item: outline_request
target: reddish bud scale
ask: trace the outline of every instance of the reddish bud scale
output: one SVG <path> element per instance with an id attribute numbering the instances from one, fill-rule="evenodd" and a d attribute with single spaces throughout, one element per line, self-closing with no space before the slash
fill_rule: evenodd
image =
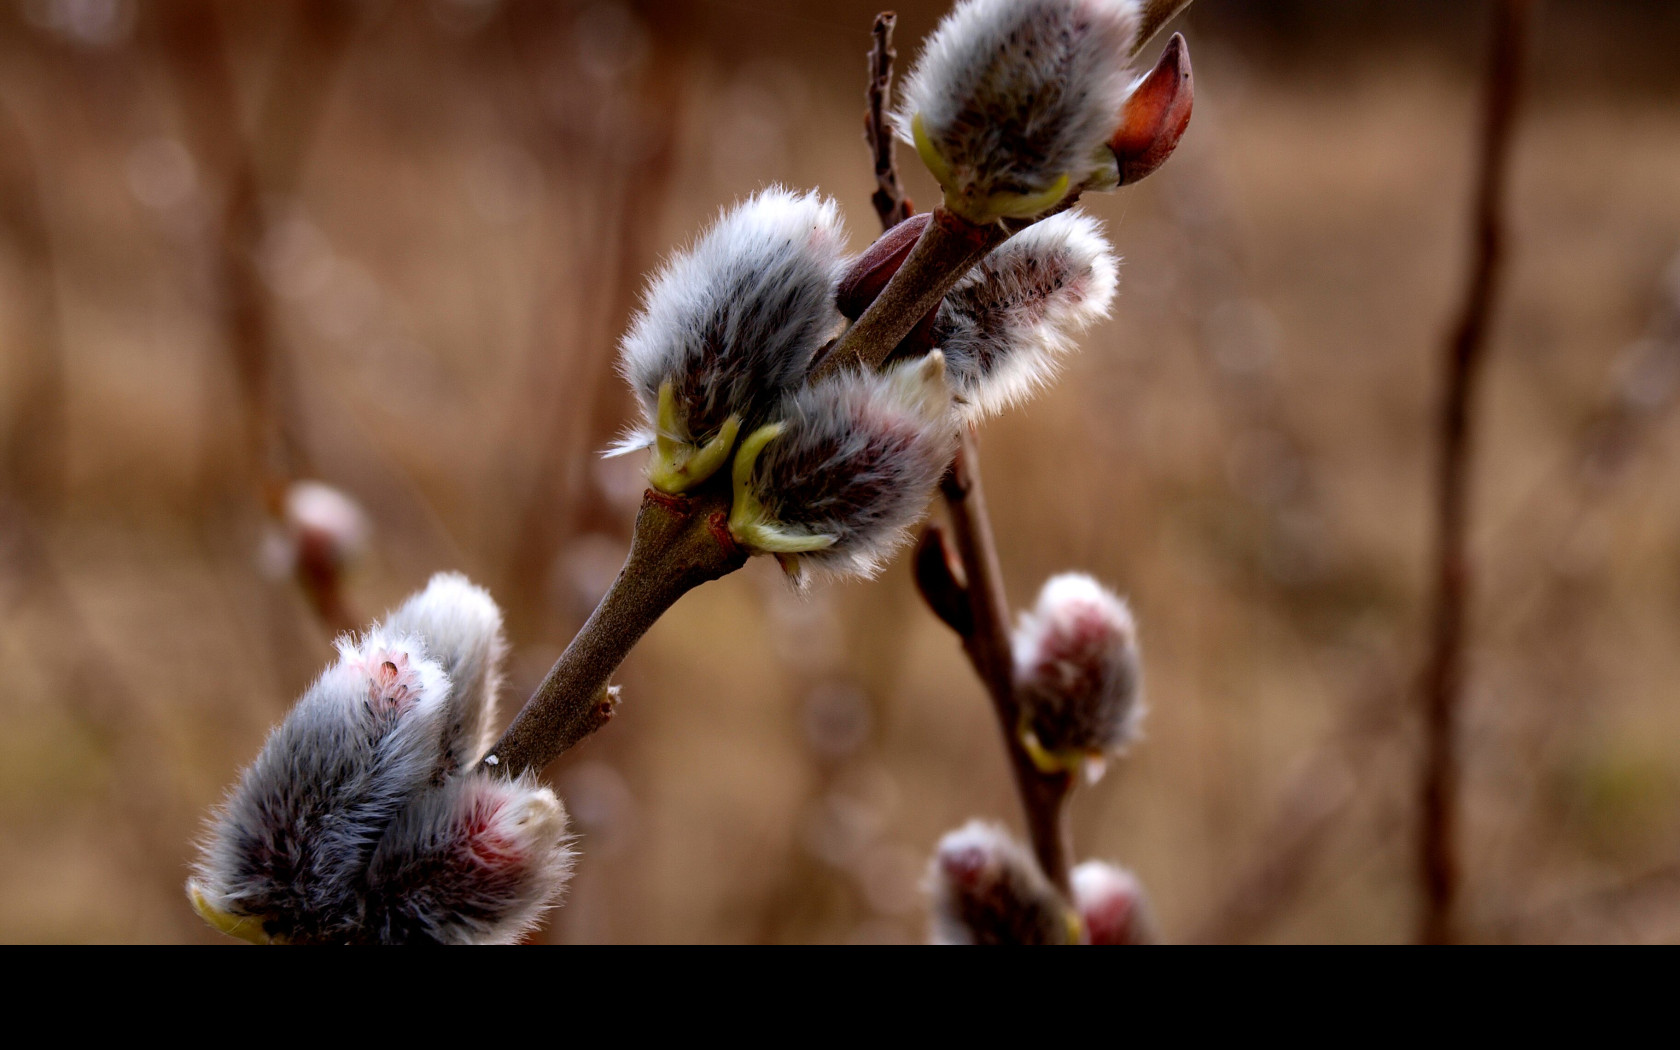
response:
<path id="1" fill-rule="evenodd" d="M 1121 185 L 1129 185 L 1140 180 L 1161 166 L 1174 150 L 1189 124 L 1193 106 L 1193 81 L 1188 48 L 1182 35 L 1175 32 L 1157 64 L 1133 90 L 1122 109 L 1120 125 L 1109 144 L 1117 158 Z"/>

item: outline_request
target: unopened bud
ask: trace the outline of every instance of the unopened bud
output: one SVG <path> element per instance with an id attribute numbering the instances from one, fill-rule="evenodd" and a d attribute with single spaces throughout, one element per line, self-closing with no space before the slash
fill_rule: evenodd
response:
<path id="1" fill-rule="evenodd" d="M 1136 945 L 1157 943 L 1158 939 L 1147 899 L 1134 875 L 1125 869 L 1097 861 L 1087 861 L 1076 866 L 1070 874 L 1075 906 L 1083 922 L 1085 942 L 1094 945 Z"/>
<path id="2" fill-rule="evenodd" d="M 1053 378 L 1076 333 L 1107 315 L 1117 284 L 1117 263 L 1098 221 L 1080 212 L 1060 212 L 1019 232 L 979 263 L 946 296 L 933 323 L 932 340 L 946 355 L 951 385 L 964 415 L 975 419 L 1026 399 Z"/>
<path id="3" fill-rule="evenodd" d="M 1124 747 L 1136 735 L 1143 713 L 1141 671 L 1135 625 L 1127 604 L 1085 574 L 1070 573 L 1054 577 L 1044 584 L 1033 612 L 1023 614 L 1013 640 L 1017 700 L 1021 708 L 1021 737 L 1036 764 L 1045 771 L 1072 770 L 1092 760 L 1086 771 L 1099 771 L 1103 757 Z"/>
<path id="4" fill-rule="evenodd" d="M 558 899 L 571 872 L 574 857 L 569 845 L 566 812 L 551 790 L 537 784 L 531 773 L 511 783 L 480 772 L 457 777 L 416 799 L 390 826 L 372 857 L 367 874 L 367 928 L 380 943 L 513 943 L 522 937 Z"/>
<path id="5" fill-rule="evenodd" d="M 1102 190 L 1137 182 L 1158 168 L 1173 152 L 1189 124 L 1193 106 L 1193 80 L 1188 49 L 1183 36 L 1175 32 L 1154 69 L 1136 83 L 1121 111 L 1119 126 L 1108 143 L 1113 167 L 1106 167 L 1103 175 L 1093 180 L 1088 188 Z"/>
<path id="6" fill-rule="evenodd" d="M 928 877 L 933 909 L 933 941 L 944 944 L 1009 945 L 1046 945 L 1078 943 L 1080 922 L 1040 870 L 1031 853 L 1001 828 L 975 820 L 941 838 Z"/>
<path id="7" fill-rule="evenodd" d="M 284 549 L 279 552 L 274 569 L 287 572 L 301 569 L 307 572 L 340 573 L 365 555 L 371 530 L 366 515 L 357 502 L 337 488 L 318 481 L 300 480 L 286 487 L 283 506 Z"/>
<path id="8" fill-rule="evenodd" d="M 662 491 L 680 492 L 699 484 L 729 461 L 738 434 L 760 427 L 783 393 L 801 383 L 816 351 L 835 333 L 841 321 L 832 299 L 847 238 L 833 201 L 772 186 L 724 213 L 693 247 L 670 258 L 655 278 L 621 346 L 620 366 L 642 406 L 644 425 L 613 448 L 614 454 L 655 446 L 648 480 Z"/>
<path id="9" fill-rule="evenodd" d="M 934 489 L 956 450 L 956 433 L 942 355 L 936 352 L 880 373 L 845 370 L 788 396 L 778 411 L 778 419 L 744 438 L 734 464 L 735 493 L 728 526 L 737 541 L 751 551 L 777 554 L 796 583 L 804 580 L 808 569 L 838 575 L 872 575 L 907 537 L 909 527 L 921 518 Z"/>
<path id="10" fill-rule="evenodd" d="M 944 189 L 946 208 L 978 224 L 1006 217 L 1035 218 L 1099 175 L 1106 147 L 1130 85 L 1127 64 L 1140 24 L 1136 0 L 964 0 L 945 16 L 923 48 L 904 85 L 903 105 L 896 118 L 900 136 L 913 144 Z"/>

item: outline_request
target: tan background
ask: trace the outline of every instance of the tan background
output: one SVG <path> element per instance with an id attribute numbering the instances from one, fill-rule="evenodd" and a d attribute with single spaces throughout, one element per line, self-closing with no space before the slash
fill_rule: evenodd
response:
<path id="1" fill-rule="evenodd" d="M 1130 595 L 1142 627 L 1151 711 L 1144 743 L 1075 801 L 1078 850 L 1137 870 L 1171 939 L 1368 941 L 1408 937 L 1412 922 L 1413 684 L 1421 655 L 1431 417 L 1438 350 L 1461 278 L 1483 5 L 1200 2 L 1182 22 L 1195 60 L 1197 113 L 1179 154 L 1141 187 L 1090 201 L 1125 260 L 1113 319 L 1091 333 L 1054 390 L 984 429 L 985 465 L 1009 588 L 1020 605 L 1049 573 L 1081 567 Z M 372 516 L 376 538 L 348 596 L 369 617 L 449 567 L 489 585 L 507 610 L 516 651 L 508 711 L 555 657 L 618 564 L 637 487 L 635 466 L 595 460 L 628 409 L 610 358 L 644 270 L 736 198 L 773 179 L 837 195 L 861 249 L 875 229 L 859 118 L 870 5 L 851 1 L 629 5 L 438 0 L 353 4 L 350 43 L 318 76 L 290 5 L 214 4 L 252 163 L 263 180 L 296 166 L 295 187 L 265 194 L 255 264 L 282 377 L 279 412 L 309 473 L 353 492 Z M 328 638 L 292 585 L 261 570 L 264 518 L 221 296 L 224 166 L 195 139 L 181 85 L 205 85 L 211 55 L 166 50 L 163 6 L 126 0 L 7 0 L 0 15 L 0 941 L 215 941 L 180 894 L 201 819 L 329 653 Z M 1545 4 L 1511 196 L 1516 241 L 1487 380 L 1474 535 L 1479 571 L 1467 719 L 1467 918 L 1482 940 L 1667 940 L 1680 936 L 1680 425 L 1665 411 L 1680 379 L 1680 349 L 1638 348 L 1680 237 L 1680 17 L 1670 3 Z M 991 715 L 951 636 L 918 604 L 902 557 L 878 580 L 792 597 L 763 562 L 686 598 L 625 665 L 622 717 L 552 771 L 582 830 L 580 876 L 543 937 L 557 941 L 911 941 L 926 931 L 920 876 L 938 835 L 974 815 L 1018 821 Z M 322 86 L 320 119 L 288 146 L 288 106 Z M 943 5 L 902 4 L 903 59 Z M 908 159 L 912 196 L 930 202 L 930 180 Z"/>

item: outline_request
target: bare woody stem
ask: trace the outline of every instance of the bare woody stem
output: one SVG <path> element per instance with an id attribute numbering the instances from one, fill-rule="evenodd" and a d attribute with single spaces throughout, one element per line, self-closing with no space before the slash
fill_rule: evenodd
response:
<path id="1" fill-rule="evenodd" d="M 978 261 L 1009 237 L 1010 231 L 1000 224 L 975 225 L 941 208 L 934 211 L 930 222 L 903 264 L 872 304 L 845 332 L 808 380 L 813 383 L 849 365 L 877 370 L 910 331 Z"/>
<path id="2" fill-rule="evenodd" d="M 964 578 L 969 630 L 961 635 L 965 652 L 989 694 L 1007 750 L 1035 855 L 1043 871 L 1064 895 L 1068 894 L 1072 847 L 1066 802 L 1074 784 L 1070 773 L 1041 773 L 1025 750 L 1020 737 L 1020 709 L 1014 692 L 1014 663 L 1008 626 L 1009 606 L 1003 584 L 996 547 L 980 481 L 976 444 L 971 433 L 964 429 L 960 451 L 940 486 L 950 512 L 952 537 Z"/>
<path id="3" fill-rule="evenodd" d="M 593 613 L 486 758 L 483 765 L 511 777 L 528 769 L 539 770 L 596 730 L 610 717 L 612 700 L 606 689 L 610 677 L 649 628 L 684 594 L 703 583 L 728 574 L 744 565 L 748 553 L 734 542 L 728 530 L 728 489 L 712 486 L 693 496 L 671 496 L 651 490 L 644 494 L 626 563 Z"/>
<path id="4" fill-rule="evenodd" d="M 959 452 L 940 486 L 951 515 L 952 537 L 963 581 L 956 580 L 939 530 L 930 529 L 917 556 L 917 581 L 932 609 L 961 637 L 966 655 L 990 697 L 1010 761 L 1035 855 L 1044 873 L 1065 896 L 1070 895 L 1071 839 L 1066 804 L 1074 783 L 1068 773 L 1043 774 L 1027 754 L 1020 736 L 1020 710 L 1014 691 L 1014 664 L 1008 626 L 1009 607 L 980 481 L 976 443 L 970 430 L 963 428 Z M 1023 224 L 978 226 L 937 208 L 923 234 L 893 278 L 817 369 L 819 377 L 853 360 L 877 369 L 913 328 L 975 264 Z M 865 135 L 874 156 L 878 189 L 872 199 L 884 229 L 890 229 L 910 214 L 898 186 L 891 141 L 879 120 L 890 90 L 892 63 L 891 34 L 896 17 L 887 12 L 875 18 Z M 1070 206 L 1079 197 L 1076 191 L 1057 208 Z"/>
<path id="5" fill-rule="evenodd" d="M 1466 610 L 1469 602 L 1471 566 L 1467 542 L 1476 395 L 1485 364 L 1487 336 L 1504 257 L 1504 194 L 1532 0 L 1496 0 L 1492 48 L 1477 166 L 1473 258 L 1461 311 L 1444 351 L 1445 392 L 1439 419 L 1436 480 L 1436 542 L 1431 648 L 1422 683 L 1425 726 L 1424 757 L 1420 788 L 1419 867 L 1423 904 L 1418 936 L 1425 943 L 1450 943 L 1459 939 L 1457 908 L 1461 869 L 1458 850 L 1459 778 L 1456 725 L 1463 687 Z"/>
<path id="6" fill-rule="evenodd" d="M 901 190 L 896 169 L 895 139 L 886 117 L 896 53 L 892 46 L 892 34 L 896 24 L 896 12 L 881 12 L 875 17 L 869 61 L 870 80 L 865 118 L 865 138 L 874 160 L 874 170 L 877 186 L 871 200 L 884 229 L 890 229 L 911 215 L 911 203 Z"/>

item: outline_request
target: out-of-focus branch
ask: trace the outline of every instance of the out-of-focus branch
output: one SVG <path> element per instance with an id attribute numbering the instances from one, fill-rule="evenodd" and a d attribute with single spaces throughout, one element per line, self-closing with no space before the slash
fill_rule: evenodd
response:
<path id="1" fill-rule="evenodd" d="M 892 46 L 892 34 L 896 24 L 896 12 L 881 12 L 875 18 L 869 62 L 868 104 L 865 115 L 865 139 L 872 154 L 877 187 L 870 199 L 884 229 L 890 229 L 913 213 L 913 203 L 904 194 L 896 171 L 895 139 L 885 114 L 889 103 L 896 52 Z"/>
<path id="2" fill-rule="evenodd" d="M 20 322 L 25 326 L 21 348 L 12 350 L 25 360 L 20 393 L 14 400 L 14 411 L 6 433 L 0 436 L 0 482 L 38 505 L 52 505 L 62 496 L 66 437 L 66 394 L 63 338 L 56 287 L 56 267 L 37 166 L 23 127 L 4 103 L 0 101 L 0 235 L 13 239 L 27 265 L 30 282 Z"/>
<path id="3" fill-rule="evenodd" d="M 329 0 L 311 0 L 295 8 L 292 35 L 277 64 L 277 73 L 264 99 L 254 148 L 240 125 L 237 87 L 229 64 L 217 11 L 205 4 L 175 0 L 157 7 L 161 43 L 176 85 L 196 154 L 219 176 L 224 194 L 217 259 L 221 325 L 243 401 L 247 451 L 266 512 L 275 522 L 282 522 L 289 485 L 310 473 L 307 453 L 297 432 L 286 354 L 277 341 L 270 300 L 257 268 L 257 253 L 264 233 L 263 194 L 286 195 L 294 192 L 333 79 L 355 29 L 355 9 Z M 359 622 L 344 599 L 340 567 L 334 560 L 314 558 L 307 543 L 297 553 L 296 578 L 309 603 L 330 632 L 352 630 Z M 259 169 L 257 151 L 262 150 L 265 171 Z"/>
<path id="4" fill-rule="evenodd" d="M 1430 652 L 1422 680 L 1425 739 L 1421 781 L 1418 868 L 1423 900 L 1418 935 L 1425 943 L 1451 943 L 1461 937 L 1456 913 L 1462 863 L 1458 851 L 1459 775 L 1456 726 L 1463 686 L 1466 611 L 1469 601 L 1471 564 L 1467 541 L 1475 419 L 1475 397 L 1485 365 L 1487 336 L 1503 263 L 1506 233 L 1504 197 L 1532 0 L 1496 0 L 1489 70 L 1480 139 L 1473 224 L 1473 257 L 1460 314 L 1445 348 L 1445 391 L 1439 419 L 1436 476 L 1436 527 Z"/>

